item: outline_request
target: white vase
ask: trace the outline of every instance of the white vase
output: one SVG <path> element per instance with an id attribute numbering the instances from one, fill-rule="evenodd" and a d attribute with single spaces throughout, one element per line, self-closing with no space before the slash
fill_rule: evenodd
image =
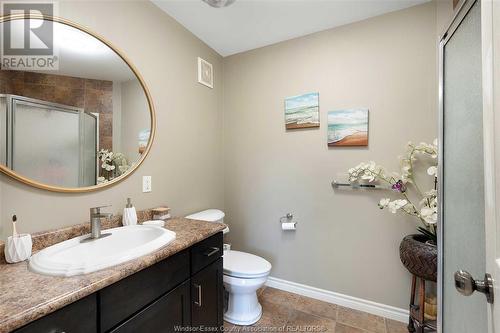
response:
<path id="1" fill-rule="evenodd" d="M 5 245 L 5 258 L 8 263 L 15 263 L 23 261 L 27 259 L 31 256 L 32 248 L 32 239 L 30 234 L 20 234 L 16 236 L 9 236 Z"/>

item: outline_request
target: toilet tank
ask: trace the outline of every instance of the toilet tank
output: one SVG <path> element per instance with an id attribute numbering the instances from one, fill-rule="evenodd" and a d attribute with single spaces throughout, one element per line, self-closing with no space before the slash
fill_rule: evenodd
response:
<path id="1" fill-rule="evenodd" d="M 202 211 L 186 216 L 186 218 L 216 223 L 224 223 L 224 220 L 225 214 L 223 211 L 216 209 L 209 209 Z M 229 232 L 229 228 L 225 228 L 223 231 L 224 234 Z"/>

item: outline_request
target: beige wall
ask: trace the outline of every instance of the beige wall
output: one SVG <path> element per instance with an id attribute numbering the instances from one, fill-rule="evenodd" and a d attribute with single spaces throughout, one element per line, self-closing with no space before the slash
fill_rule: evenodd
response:
<path id="1" fill-rule="evenodd" d="M 123 134 L 121 140 L 122 154 L 123 152 L 128 158 L 131 164 L 140 158 L 139 150 L 138 137 L 141 131 L 150 127 L 150 118 L 144 116 L 147 112 L 147 100 L 139 81 L 135 80 L 132 80 L 121 83 L 122 96 L 121 131 Z"/>
<path id="2" fill-rule="evenodd" d="M 453 4 L 453 0 L 436 0 L 436 15 L 437 21 L 436 28 L 437 36 L 442 36 L 452 19 L 454 12 Z"/>
<path id="3" fill-rule="evenodd" d="M 398 170 L 398 160 L 407 142 L 433 141 L 437 133 L 436 3 L 430 3 L 229 57 L 224 60 L 224 79 L 225 205 L 233 247 L 263 256 L 273 264 L 272 276 L 407 309 L 409 293 L 409 275 L 399 261 L 398 246 L 403 236 L 415 231 L 415 220 L 377 209 L 378 199 L 387 193 L 371 191 L 354 192 L 346 190 L 333 191 L 330 182 L 351 167 L 362 161 L 374 160 L 392 170 Z M 367 106 L 370 110 L 369 148 L 327 148 L 327 114 L 329 110 Z M 316 91 L 320 93 L 320 113 L 321 125 L 320 129 L 285 131 L 283 106 L 285 97 Z M 281 232 L 278 218 L 288 212 L 293 213 L 299 223 L 297 232 Z"/>
<path id="4" fill-rule="evenodd" d="M 9 219 L 12 214 L 18 214 L 20 232 L 30 232 L 88 221 L 88 208 L 99 205 L 112 204 L 112 212 L 118 212 L 124 208 L 126 197 L 130 196 L 139 209 L 168 203 L 173 209 L 173 213 L 180 215 L 209 207 L 223 207 L 222 140 L 222 95 L 221 82 L 222 58 L 212 50 L 151 3 L 144 1 L 60 1 L 60 16 L 81 24 L 100 34 L 122 50 L 137 67 L 142 74 L 151 92 L 158 118 L 157 136 L 152 151 L 142 167 L 132 176 L 117 186 L 96 193 L 71 195 L 46 192 L 25 186 L 4 176 L 0 176 L 0 234 L 4 239 L 11 231 Z M 199 55 L 214 64 L 215 76 L 215 89 L 210 89 L 197 83 L 197 59 Z M 153 193 L 142 194 L 142 175 L 152 175 Z"/>
<path id="5" fill-rule="evenodd" d="M 113 81 L 113 125 L 112 129 L 113 151 L 116 152 L 122 152 L 122 141 L 121 143 L 122 137 L 122 106 L 121 81 Z"/>

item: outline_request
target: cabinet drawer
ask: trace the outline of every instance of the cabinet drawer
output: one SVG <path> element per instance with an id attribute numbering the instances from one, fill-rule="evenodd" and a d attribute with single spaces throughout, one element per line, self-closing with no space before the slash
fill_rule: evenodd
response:
<path id="1" fill-rule="evenodd" d="M 99 301 L 101 312 L 100 320 L 101 326 L 101 331 L 107 331 L 119 324 L 161 296 L 189 278 L 189 253 L 187 250 L 177 254 L 105 288 L 99 292 Z"/>
<path id="2" fill-rule="evenodd" d="M 143 310 L 113 330 L 112 333 L 117 333 L 160 332 L 168 333 L 177 331 L 182 332 L 175 326 L 190 327 L 190 284 L 189 280 L 184 283 L 165 295 Z"/>
<path id="3" fill-rule="evenodd" d="M 220 232 L 202 241 L 195 245 L 191 249 L 191 273 L 194 274 L 203 268 L 214 262 L 222 256 L 223 250 L 223 236 L 222 232 Z"/>
<path id="4" fill-rule="evenodd" d="M 21 328 L 15 331 L 17 333 L 52 333 L 56 332 L 79 333 L 88 333 L 97 332 L 97 307 L 96 294 L 92 294 L 84 298 L 66 306 Z"/>

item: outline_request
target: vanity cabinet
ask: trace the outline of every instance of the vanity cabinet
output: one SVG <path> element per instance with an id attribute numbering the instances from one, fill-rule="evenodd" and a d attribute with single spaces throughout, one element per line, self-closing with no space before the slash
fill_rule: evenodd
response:
<path id="1" fill-rule="evenodd" d="M 92 294 L 84 298 L 48 315 L 37 320 L 17 330 L 18 333 L 60 333 L 64 332 L 69 333 L 80 333 L 97 332 L 97 305 L 96 294 Z"/>
<path id="2" fill-rule="evenodd" d="M 185 250 L 170 257 L 156 264 L 136 273 L 105 288 L 98 292 L 99 296 L 98 302 L 100 309 L 100 327 L 102 332 L 108 332 L 125 319 L 137 313 L 160 297 L 168 292 L 190 278 L 189 251 Z"/>
<path id="3" fill-rule="evenodd" d="M 109 332 L 116 333 L 169 332 L 180 331 L 176 326 L 188 327 L 192 326 L 218 328 L 223 325 L 223 280 L 222 233 L 218 233 L 180 252 L 88 296 L 35 321 L 17 330 L 18 333 L 48 333 L 61 332 L 72 333 Z"/>
<path id="4" fill-rule="evenodd" d="M 191 293 L 192 297 L 191 308 L 191 320 L 192 326 L 201 327 L 199 326 L 221 327 L 223 324 L 223 265 L 222 258 L 219 258 L 218 260 L 200 271 L 191 278 Z"/>
<path id="5" fill-rule="evenodd" d="M 187 281 L 160 298 L 134 316 L 118 326 L 118 327 L 110 332 L 115 333 L 126 333 L 149 332 L 174 332 L 176 326 L 181 327 L 189 327 L 191 322 L 190 319 L 190 283 Z"/>

